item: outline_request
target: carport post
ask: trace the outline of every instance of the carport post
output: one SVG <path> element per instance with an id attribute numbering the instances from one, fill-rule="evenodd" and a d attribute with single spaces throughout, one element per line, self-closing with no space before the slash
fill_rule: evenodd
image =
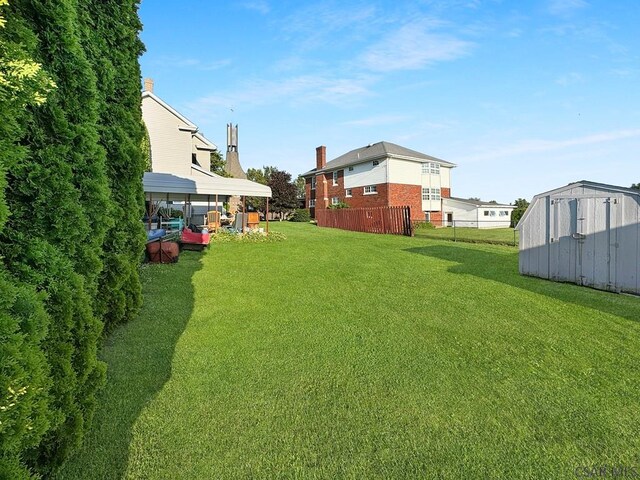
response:
<path id="1" fill-rule="evenodd" d="M 243 212 L 242 231 L 244 234 L 245 230 L 245 229 L 247 225 L 247 221 L 246 200 L 246 195 L 243 195 L 242 199 L 243 205 Z"/>
<path id="2" fill-rule="evenodd" d="M 266 216 L 265 214 L 266 222 L 266 232 L 268 235 L 269 231 L 269 197 L 266 197 Z"/>
<path id="3" fill-rule="evenodd" d="M 151 230 L 151 221 L 152 205 L 152 194 L 150 191 L 149 195 L 149 199 L 148 218 L 148 229 Z"/>

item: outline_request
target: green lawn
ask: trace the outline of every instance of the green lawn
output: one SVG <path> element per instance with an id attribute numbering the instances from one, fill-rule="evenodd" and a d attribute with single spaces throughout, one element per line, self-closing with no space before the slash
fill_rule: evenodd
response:
<path id="1" fill-rule="evenodd" d="M 271 228 L 287 234 L 286 242 L 261 244 L 216 243 L 206 254 L 184 252 L 177 265 L 144 268 L 145 307 L 140 318 L 111 335 L 101 354 L 109 366 L 109 380 L 85 448 L 62 470 L 60 478 L 143 478 L 147 479 L 292 478 L 573 478 L 576 468 L 585 465 L 637 465 L 640 448 L 640 299 L 518 276 L 516 248 L 347 232 L 300 224 L 275 224 Z"/>
<path id="2" fill-rule="evenodd" d="M 442 239 L 453 240 L 470 243 L 481 243 L 498 244 L 518 246 L 519 233 L 511 228 L 483 228 L 483 229 L 463 227 L 445 227 L 447 228 L 416 229 L 415 234 L 418 237 L 423 238 Z"/>

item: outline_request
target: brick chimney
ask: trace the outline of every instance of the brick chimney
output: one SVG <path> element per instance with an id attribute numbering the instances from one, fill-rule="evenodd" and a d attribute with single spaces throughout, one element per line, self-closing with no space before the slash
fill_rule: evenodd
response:
<path id="1" fill-rule="evenodd" d="M 326 166 L 326 147 L 324 146 L 320 146 L 316 148 L 316 164 L 317 170 L 320 170 Z"/>
<path id="2" fill-rule="evenodd" d="M 154 82 L 153 79 L 149 78 L 145 78 L 144 81 L 144 91 L 147 91 L 153 93 Z"/>

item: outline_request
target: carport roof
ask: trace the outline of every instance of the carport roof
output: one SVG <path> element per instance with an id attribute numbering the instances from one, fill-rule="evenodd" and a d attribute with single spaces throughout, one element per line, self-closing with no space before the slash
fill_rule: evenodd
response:
<path id="1" fill-rule="evenodd" d="M 196 201 L 198 196 L 204 199 L 211 195 L 240 196 L 272 197 L 270 187 L 248 180 L 222 177 L 214 175 L 181 176 L 169 173 L 151 172 L 145 172 L 143 179 L 144 194 L 153 194 L 166 195 L 170 194 L 181 195 L 191 195 L 191 199 Z"/>

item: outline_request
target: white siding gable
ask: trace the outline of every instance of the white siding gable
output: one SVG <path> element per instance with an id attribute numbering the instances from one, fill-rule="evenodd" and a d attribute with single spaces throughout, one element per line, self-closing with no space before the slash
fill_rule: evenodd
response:
<path id="1" fill-rule="evenodd" d="M 374 166 L 372 160 L 364 163 L 348 166 L 343 168 L 344 172 L 344 188 L 351 188 L 362 187 L 368 185 L 375 185 L 385 183 L 387 183 L 387 164 L 388 160 L 384 160 L 380 159 L 378 165 Z M 353 168 L 352 172 L 349 168 Z"/>
<path id="2" fill-rule="evenodd" d="M 195 136 L 193 136 L 193 148 L 192 153 L 196 155 L 196 159 L 200 167 L 208 171 L 210 170 L 211 148 L 206 143 Z"/>
<path id="3" fill-rule="evenodd" d="M 152 159 L 152 171 L 157 172 L 173 173 L 179 175 L 189 175 L 191 171 L 192 132 L 187 129 L 193 126 L 181 120 L 151 97 L 143 97 L 142 104 L 143 117 L 149 133 Z"/>

